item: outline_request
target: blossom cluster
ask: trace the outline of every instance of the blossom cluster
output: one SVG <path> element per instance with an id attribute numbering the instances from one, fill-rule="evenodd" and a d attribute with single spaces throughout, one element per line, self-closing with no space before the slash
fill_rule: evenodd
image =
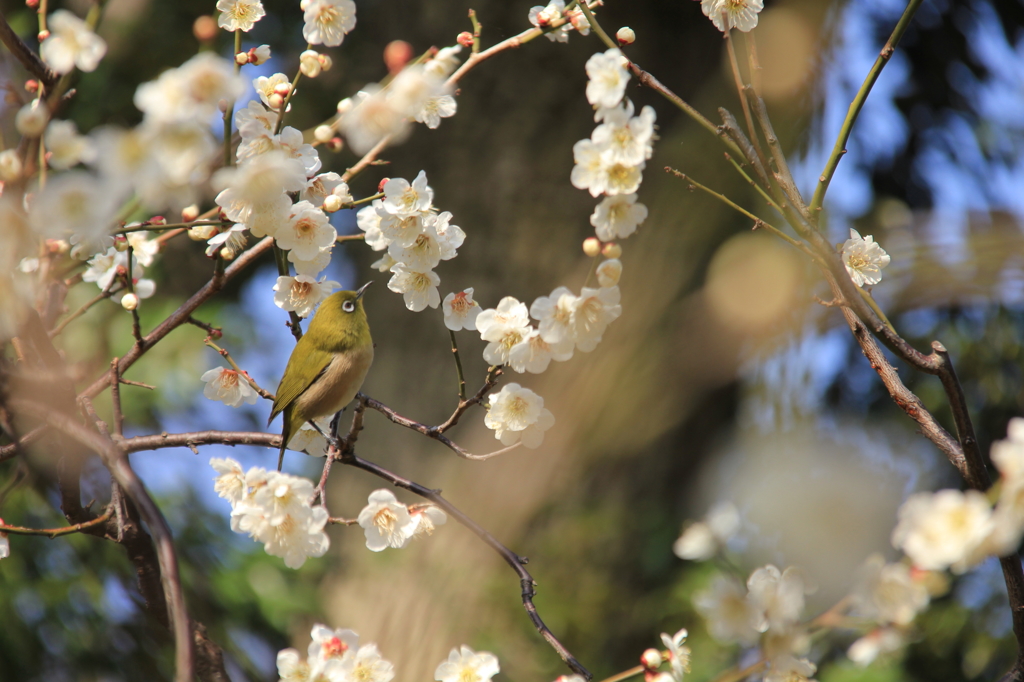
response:
<path id="1" fill-rule="evenodd" d="M 709 633 L 721 643 L 759 644 L 770 666 L 766 680 L 803 680 L 814 674 L 815 666 L 806 657 L 809 650 L 808 624 L 801 622 L 805 595 L 811 593 L 810 580 L 795 566 L 781 571 L 772 564 L 753 571 L 745 587 L 731 576 L 717 575 L 707 590 L 693 595 L 694 606 L 706 620 Z M 866 633 L 848 648 L 848 657 L 859 665 L 867 665 L 880 655 L 901 649 L 910 640 L 910 626 L 915 617 L 928 606 L 931 598 L 929 585 L 936 584 L 926 573 L 905 562 L 888 563 L 879 555 L 871 555 L 861 567 L 859 580 L 849 595 L 840 602 L 842 610 L 857 618 Z M 710 509 L 704 520 L 690 524 L 672 548 L 680 558 L 701 561 L 711 559 L 735 536 L 741 525 L 740 513 L 731 502 L 719 502 Z"/>
<path id="2" fill-rule="evenodd" d="M 229 458 L 211 458 L 210 463 L 218 475 L 215 479 L 215 491 L 232 504 L 231 527 L 234 532 L 247 534 L 257 542 L 262 542 L 268 555 L 282 557 L 289 568 L 300 568 L 309 557 L 322 557 L 329 547 L 329 538 L 323 530 L 328 521 L 328 512 L 324 506 L 312 506 L 314 487 L 310 480 L 255 466 L 244 473 L 239 462 Z"/>
<path id="3" fill-rule="evenodd" d="M 453 259 L 467 236 L 460 227 L 451 224 L 452 214 L 446 211 L 439 214 L 433 204 L 434 190 L 428 185 L 425 172 L 421 170 L 412 183 L 403 178 L 392 178 L 383 183 L 382 192 L 385 198 L 375 200 L 357 213 L 357 224 L 365 234 L 366 243 L 375 251 L 386 251 L 383 257 L 373 265 L 382 272 L 390 270 L 393 274 L 387 286 L 390 290 L 402 294 L 407 308 L 418 313 L 428 307 L 437 308 L 441 301 L 438 289 L 440 278 L 434 271 L 441 261 Z"/>
<path id="4" fill-rule="evenodd" d="M 547 6 L 534 6 L 529 10 L 528 19 L 534 27 L 543 29 L 547 28 L 564 17 L 567 21 L 556 29 L 548 32 L 546 36 L 550 41 L 567 43 L 571 32 L 575 30 L 584 36 L 589 35 L 591 26 L 585 14 L 579 8 L 565 13 L 565 0 L 551 0 Z"/>
<path id="5" fill-rule="evenodd" d="M 456 45 L 440 49 L 426 63 L 416 63 L 405 67 L 385 85 L 371 84 L 352 97 L 343 100 L 337 105 L 338 116 L 334 124 L 341 131 L 350 147 L 358 154 L 366 153 L 382 140 L 388 138 L 393 142 L 403 141 L 409 132 L 409 122 L 413 120 L 433 129 L 438 127 L 441 119 L 451 117 L 456 113 L 457 105 L 447 80 L 459 63 L 458 56 L 462 46 Z"/>
<path id="6" fill-rule="evenodd" d="M 94 282 L 102 292 L 112 291 L 111 299 L 131 309 L 138 305 L 138 300 L 152 297 L 156 288 L 155 282 L 144 277 L 144 268 L 151 266 L 160 250 L 160 243 L 154 239 L 149 239 L 149 232 L 142 230 L 128 233 L 115 239 L 115 245 L 110 247 L 104 252 L 93 256 L 88 262 L 88 266 L 81 279 L 86 282 Z M 128 252 L 129 245 L 131 249 L 131 271 L 129 275 Z M 132 286 L 130 297 L 127 284 L 130 275 Z M 114 285 L 119 282 L 121 286 L 115 290 Z"/>
<path id="7" fill-rule="evenodd" d="M 279 651 L 277 657 L 277 668 L 281 682 L 390 682 L 395 676 L 394 665 L 382 657 L 376 644 L 371 643 L 360 646 L 358 633 L 348 629 L 333 629 L 321 624 L 315 624 L 311 631 L 311 641 L 307 650 L 307 655 L 304 660 L 298 650 L 290 648 Z"/>
<path id="8" fill-rule="evenodd" d="M 892 534 L 892 544 L 906 553 L 916 567 L 925 570 L 943 570 L 950 568 L 957 573 L 963 572 L 990 556 L 1007 556 L 1016 552 L 1024 535 L 1024 418 L 1014 418 L 1009 421 L 1007 439 L 994 443 L 989 456 L 999 472 L 998 497 L 994 509 L 985 493 L 975 490 L 960 491 L 950 489 L 912 494 L 902 505 L 898 514 L 898 522 Z"/>

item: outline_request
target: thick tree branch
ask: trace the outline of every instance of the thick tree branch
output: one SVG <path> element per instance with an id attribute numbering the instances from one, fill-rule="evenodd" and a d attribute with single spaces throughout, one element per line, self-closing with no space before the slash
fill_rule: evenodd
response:
<path id="1" fill-rule="evenodd" d="M 48 92 L 58 81 L 59 75 L 48 67 L 33 50 L 29 48 L 11 28 L 2 11 L 0 11 L 0 40 L 31 75 L 38 79 Z"/>

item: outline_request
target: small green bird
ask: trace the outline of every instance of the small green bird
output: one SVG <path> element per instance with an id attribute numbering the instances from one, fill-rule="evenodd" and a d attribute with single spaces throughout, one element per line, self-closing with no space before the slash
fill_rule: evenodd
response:
<path id="1" fill-rule="evenodd" d="M 352 401 L 362 384 L 373 360 L 374 349 L 366 314 L 361 300 L 369 282 L 356 291 L 339 291 L 329 296 L 323 301 L 310 323 L 307 331 L 298 342 L 293 350 L 278 388 L 268 424 L 280 413 L 284 413 L 281 445 L 278 467 L 281 471 L 285 449 L 292 436 L 308 421 L 335 414 Z"/>

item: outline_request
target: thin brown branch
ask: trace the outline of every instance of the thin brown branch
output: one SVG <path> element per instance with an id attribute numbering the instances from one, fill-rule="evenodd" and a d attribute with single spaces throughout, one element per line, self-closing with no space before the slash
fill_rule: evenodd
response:
<path id="1" fill-rule="evenodd" d="M 124 416 L 122 410 L 120 396 L 120 376 L 118 368 L 118 358 L 114 357 L 111 362 L 111 393 L 114 423 L 114 433 L 119 436 L 123 435 Z"/>
<path id="2" fill-rule="evenodd" d="M 53 538 L 78 532 L 81 532 L 106 523 L 112 516 L 113 512 L 113 508 L 108 508 L 103 514 L 89 521 L 59 528 L 43 529 L 32 528 L 0 524 L 0 532 L 18 535 L 35 535 Z"/>
<path id="3" fill-rule="evenodd" d="M 533 625 L 573 672 L 591 680 L 592 676 L 589 672 L 554 635 L 543 621 L 533 602 L 533 598 L 536 594 L 536 582 L 524 566 L 528 561 L 525 557 L 521 557 L 498 541 L 495 537 L 443 497 L 438 490 L 431 489 L 398 475 L 352 453 L 343 451 L 337 455 L 341 463 L 367 471 L 397 486 L 429 500 L 470 530 L 502 557 L 520 579 L 522 603 Z M 336 452 L 332 449 L 329 456 Z"/>
<path id="4" fill-rule="evenodd" d="M 278 449 L 280 445 L 281 438 L 280 434 L 276 434 L 257 432 L 234 432 L 209 430 L 207 431 L 172 434 L 166 433 L 124 439 L 120 444 L 126 453 L 178 447 L 186 447 L 191 449 L 200 445 L 218 444 L 231 446 L 244 445 L 250 445 Z"/>
<path id="5" fill-rule="evenodd" d="M 28 72 L 38 79 L 47 91 L 53 88 L 60 76 L 48 67 L 17 35 L 10 26 L 2 11 L 0 11 L 0 40 L 23 66 Z"/>

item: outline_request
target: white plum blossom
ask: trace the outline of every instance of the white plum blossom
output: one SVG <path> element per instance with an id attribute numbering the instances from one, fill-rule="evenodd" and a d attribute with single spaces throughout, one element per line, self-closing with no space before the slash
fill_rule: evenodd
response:
<path id="1" fill-rule="evenodd" d="M 739 512 L 730 501 L 720 501 L 710 508 L 704 520 L 690 524 L 673 545 L 673 551 L 679 557 L 687 560 L 702 561 L 712 558 L 739 530 L 741 522 Z"/>
<path id="2" fill-rule="evenodd" d="M 850 228 L 850 238 L 842 246 L 842 259 L 848 272 L 854 283 L 860 286 L 877 284 L 882 278 L 881 269 L 888 265 L 890 261 L 890 257 L 873 239 L 871 235 L 864 238 L 855 230 Z"/>
<path id="3" fill-rule="evenodd" d="M 222 402 L 231 407 L 239 407 L 242 403 L 255 404 L 259 396 L 246 379 L 238 371 L 223 367 L 217 367 L 206 372 L 199 378 L 206 383 L 203 393 L 209 399 Z"/>
<path id="4" fill-rule="evenodd" d="M 432 505 L 420 506 L 410 509 L 410 514 L 414 523 L 414 527 L 412 532 L 414 538 L 431 535 L 437 526 L 444 525 L 447 521 L 447 516 L 444 511 L 437 507 Z"/>
<path id="5" fill-rule="evenodd" d="M 442 305 L 445 326 L 452 331 L 458 331 L 463 329 L 472 330 L 477 330 L 476 321 L 482 309 L 478 303 L 473 299 L 474 288 L 469 288 L 457 293 L 450 293 L 444 298 Z"/>
<path id="6" fill-rule="evenodd" d="M 928 590 L 923 581 L 915 580 L 914 573 L 906 563 L 886 563 L 881 554 L 874 554 L 868 558 L 861 570 L 861 575 L 857 588 L 853 591 L 854 608 L 857 615 L 880 623 L 901 626 L 909 625 L 918 613 L 926 608 L 930 600 Z"/>
<path id="7" fill-rule="evenodd" d="M 851 644 L 847 651 L 848 658 L 858 666 L 865 667 L 871 664 L 878 656 L 900 650 L 906 643 L 903 631 L 893 627 L 882 627 L 871 631 Z"/>
<path id="8" fill-rule="evenodd" d="M 572 320 L 577 298 L 567 287 L 558 287 L 547 297 L 538 297 L 530 307 L 530 315 L 539 322 L 538 327 L 541 338 L 550 344 L 561 344 L 568 341 L 574 345 L 576 340 L 575 331 Z"/>
<path id="9" fill-rule="evenodd" d="M 306 661 L 301 659 L 299 651 L 289 648 L 278 652 L 276 659 L 278 674 L 281 682 L 326 682 L 330 679 L 323 676 L 323 671 L 315 669 Z"/>
<path id="10" fill-rule="evenodd" d="M 668 652 L 672 672 L 671 675 L 673 682 L 682 682 L 684 674 L 690 672 L 690 658 L 691 652 L 690 648 L 684 645 L 689 633 L 686 628 L 678 630 L 675 634 L 671 636 L 666 633 L 661 633 L 661 639 Z"/>
<path id="11" fill-rule="evenodd" d="M 760 615 L 754 629 L 764 633 L 770 628 L 784 630 L 799 621 L 804 608 L 804 596 L 807 591 L 802 573 L 793 566 L 781 571 L 772 564 L 754 570 L 747 581 L 748 597 L 751 604 L 756 607 Z"/>
<path id="12" fill-rule="evenodd" d="M 312 277 L 301 274 L 295 277 L 285 276 L 279 276 L 273 289 L 276 293 L 274 299 L 275 305 L 289 312 L 294 311 L 301 319 L 309 316 L 320 302 L 336 289 L 340 288 L 340 284 L 335 281 L 326 281 L 326 276 L 319 281 Z"/>
<path id="13" fill-rule="evenodd" d="M 275 94 L 275 90 L 280 86 L 286 86 L 290 88 L 290 80 L 284 73 L 276 73 L 270 76 L 260 76 L 252 80 L 253 87 L 263 104 L 272 109 L 276 108 L 271 105 L 271 97 Z M 268 133 L 273 133 L 273 125 L 268 129 Z M 276 127 L 276 116 L 273 123 Z"/>
<path id="14" fill-rule="evenodd" d="M 436 309 L 441 302 L 437 287 L 440 283 L 440 277 L 431 270 L 416 270 L 397 262 L 391 269 L 393 275 L 388 284 L 389 289 L 397 293 L 402 293 L 407 308 L 412 311 L 417 312 L 424 310 L 428 306 Z"/>
<path id="15" fill-rule="evenodd" d="M 409 246 L 403 246 L 403 240 L 393 242 L 389 247 L 389 252 L 396 262 L 402 263 L 410 268 L 424 271 L 433 269 L 443 260 L 449 260 L 457 256 L 457 250 L 464 242 L 466 233 L 457 226 L 449 224 L 452 214 L 447 211 L 435 216 L 427 214 L 422 221 L 423 227 L 421 232 Z"/>
<path id="16" fill-rule="evenodd" d="M 227 500 L 234 505 L 243 499 L 246 491 L 245 474 L 240 464 L 235 460 L 228 458 L 211 458 L 209 463 L 219 475 L 215 478 L 215 491 L 221 497 Z"/>
<path id="17" fill-rule="evenodd" d="M 307 177 L 314 175 L 321 167 L 322 163 L 315 149 L 311 144 L 304 143 L 301 131 L 287 125 L 278 135 L 261 134 L 245 140 L 239 146 L 236 152 L 236 158 L 240 165 L 255 157 L 274 151 L 282 151 L 287 157 L 297 160 L 301 165 Z"/>
<path id="18" fill-rule="evenodd" d="M 636 201 L 637 197 L 635 193 L 613 195 L 606 197 L 598 204 L 590 218 L 590 222 L 595 228 L 597 238 L 605 242 L 626 238 L 633 234 L 638 226 L 647 218 L 648 210 L 645 205 Z"/>
<path id="19" fill-rule="evenodd" d="M 322 624 L 315 624 L 311 631 L 311 642 L 307 651 L 308 660 L 316 664 L 324 664 L 335 659 L 339 661 L 350 652 L 354 654 L 359 648 L 359 635 L 350 629 L 340 629 L 333 630 Z"/>
<path id="20" fill-rule="evenodd" d="M 335 194 L 343 199 L 343 203 L 352 200 L 348 186 L 336 172 L 328 172 L 311 177 L 299 195 L 299 199 L 308 201 L 317 207 L 321 207 L 326 197 L 331 194 Z"/>
<path id="21" fill-rule="evenodd" d="M 497 308 L 484 310 L 477 316 L 476 326 L 483 340 L 490 342 L 484 351 L 483 358 L 492 365 L 508 364 L 510 349 L 527 337 L 531 329 L 528 311 L 525 304 L 510 296 L 505 296 L 499 303 Z"/>
<path id="22" fill-rule="evenodd" d="M 571 359 L 575 349 L 574 341 L 567 339 L 558 344 L 551 344 L 544 340 L 538 330 L 530 329 L 526 336 L 512 347 L 508 355 L 508 365 L 517 372 L 543 373 L 547 369 L 551 360 L 564 361 Z"/>
<path id="23" fill-rule="evenodd" d="M 506 384 L 498 393 L 492 393 L 489 397 L 488 413 L 485 418 L 485 425 L 495 431 L 495 438 L 507 446 L 520 442 L 529 449 L 538 448 L 543 441 L 544 433 L 554 425 L 555 419 L 552 413 L 544 407 L 544 399 L 531 390 L 516 383 Z"/>
<path id="24" fill-rule="evenodd" d="M 47 151 L 49 155 L 47 161 L 51 168 L 63 170 L 82 162 L 89 163 L 95 159 L 96 150 L 90 138 L 80 135 L 74 122 L 68 121 L 52 120 L 46 130 L 44 138 Z"/>
<path id="25" fill-rule="evenodd" d="M 106 42 L 94 33 L 87 23 L 67 10 L 58 9 L 47 18 L 47 25 L 50 35 L 40 43 L 40 55 L 43 61 L 56 72 L 62 74 L 70 73 L 75 67 L 84 72 L 94 72 L 107 50 Z"/>
<path id="26" fill-rule="evenodd" d="M 605 159 L 610 164 L 616 163 L 628 166 L 639 165 L 651 157 L 654 134 L 655 110 L 648 105 L 643 108 L 639 116 L 633 116 L 633 104 L 627 100 L 614 108 L 601 110 L 603 122 L 595 128 L 590 139 L 601 149 Z"/>
<path id="27" fill-rule="evenodd" d="M 713 580 L 709 589 L 695 594 L 693 598 L 694 607 L 705 618 L 708 630 L 714 639 L 724 644 L 735 642 L 750 645 L 757 641 L 760 633 L 754 627 L 760 624 L 761 616 L 756 607 L 747 599 L 746 591 L 741 583 L 730 576 L 717 575 Z"/>
<path id="28" fill-rule="evenodd" d="M 147 121 L 158 123 L 171 123 L 194 122 L 208 125 L 208 120 L 218 112 L 221 100 L 233 101 L 239 98 L 244 90 L 244 81 L 234 70 L 233 62 L 218 56 L 212 52 L 201 52 L 178 67 L 164 71 L 156 80 L 141 84 L 134 95 L 135 105 L 144 113 Z"/>
<path id="29" fill-rule="evenodd" d="M 329 265 L 333 249 L 333 244 L 326 247 L 322 247 L 314 258 L 310 259 L 301 259 L 294 251 L 288 253 L 288 259 L 293 265 L 297 274 L 311 277 L 315 277 Z"/>
<path id="30" fill-rule="evenodd" d="M 600 286 L 603 287 L 609 287 L 616 286 L 621 278 L 622 268 L 622 264 L 620 260 L 616 259 L 607 259 L 598 266 L 595 272 Z"/>
<path id="31" fill-rule="evenodd" d="M 758 20 L 758 14 L 763 8 L 763 0 L 702 0 L 701 4 L 703 13 L 712 20 L 714 24 L 719 30 L 724 32 L 729 29 L 736 28 L 743 32 L 748 32 L 757 26 Z"/>
<path id="32" fill-rule="evenodd" d="M 416 112 L 407 112 L 400 102 L 396 102 L 386 90 L 381 90 L 379 86 L 368 86 L 367 90 L 360 92 L 345 109 L 338 126 L 352 150 L 358 154 L 364 154 L 386 137 L 397 143 L 405 139 L 408 133 L 408 118 Z"/>
<path id="33" fill-rule="evenodd" d="M 447 79 L 459 66 L 458 54 L 463 50 L 461 44 L 442 48 L 427 62 L 424 68 L 427 73 L 441 79 Z"/>
<path id="34" fill-rule="evenodd" d="M 382 191 L 385 196 L 382 206 L 385 212 L 392 215 L 405 216 L 416 215 L 429 210 L 432 206 L 434 191 L 427 183 L 426 172 L 421 170 L 411 184 L 405 178 L 391 178 L 384 185 Z"/>
<path id="35" fill-rule="evenodd" d="M 916 567 L 927 570 L 943 570 L 951 566 L 955 572 L 962 573 L 975 559 L 975 550 L 986 540 L 993 528 L 992 509 L 983 493 L 975 490 L 962 491 L 947 489 L 933 493 L 923 492 L 912 494 L 899 509 L 897 525 L 892 534 L 892 545 L 906 553 Z"/>
<path id="36" fill-rule="evenodd" d="M 575 300 L 570 321 L 578 350 L 585 352 L 591 352 L 601 340 L 608 324 L 621 315 L 620 294 L 618 286 L 594 289 L 584 287 L 579 297 Z"/>
<path id="37" fill-rule="evenodd" d="M 430 129 L 435 129 L 439 127 L 441 119 L 451 117 L 455 115 L 457 111 L 457 103 L 454 97 L 449 94 L 442 94 L 429 97 L 425 99 L 422 106 L 415 116 L 416 121 L 424 124 Z"/>
<path id="38" fill-rule="evenodd" d="M 315 45 L 321 44 L 330 47 L 341 45 L 346 34 L 352 31 L 356 24 L 356 4 L 351 0 L 302 0 L 300 7 L 304 12 L 303 38 L 309 43 Z"/>
<path id="39" fill-rule="evenodd" d="M 606 182 L 606 165 L 601 148 L 589 139 L 577 141 L 573 146 L 574 164 L 570 177 L 571 184 L 578 189 L 588 189 L 593 197 L 603 193 Z"/>
<path id="40" fill-rule="evenodd" d="M 413 536 L 417 522 L 413 520 L 406 505 L 398 502 L 393 493 L 385 489 L 377 489 L 369 495 L 367 506 L 363 508 L 358 516 L 358 523 L 364 530 L 367 548 L 377 553 L 387 548 L 403 548 Z"/>
<path id="41" fill-rule="evenodd" d="M 382 251 L 388 248 L 390 241 L 381 230 L 381 224 L 383 209 L 383 200 L 377 199 L 368 206 L 361 208 L 357 213 L 357 225 L 365 234 L 365 242 L 375 251 Z"/>
<path id="42" fill-rule="evenodd" d="M 586 95 L 589 102 L 596 107 L 611 108 L 617 106 L 622 99 L 629 79 L 629 74 L 626 68 L 628 62 L 619 49 L 613 48 L 603 53 L 598 53 L 591 56 L 586 63 L 585 68 L 589 79 L 586 88 Z"/>
<path id="43" fill-rule="evenodd" d="M 243 142 L 264 135 L 272 135 L 277 122 L 277 113 L 269 110 L 255 100 L 250 100 L 245 108 L 241 108 L 236 111 L 234 121 L 236 127 Z"/>
<path id="44" fill-rule="evenodd" d="M 111 246 L 113 242 L 110 232 L 113 226 L 117 208 L 118 194 L 101 179 L 85 171 L 73 170 L 55 176 L 48 181 L 45 188 L 33 198 L 29 211 L 30 226 L 41 236 L 51 238 L 67 238 L 71 235 L 77 235 L 76 243 L 82 245 L 73 255 L 86 258 Z"/>
<path id="45" fill-rule="evenodd" d="M 342 657 L 340 664 L 340 680 L 347 682 L 389 682 L 395 677 L 394 666 L 380 655 L 376 645 L 371 643 L 360 647 L 353 655 Z"/>
<path id="46" fill-rule="evenodd" d="M 240 31 L 247 32 L 251 30 L 256 22 L 265 15 L 265 11 L 260 0 L 217 0 L 216 9 L 221 13 L 218 19 L 218 26 L 228 31 Z"/>
<path id="47" fill-rule="evenodd" d="M 285 192 L 299 192 L 305 187 L 306 178 L 302 165 L 278 150 L 255 158 L 236 169 L 225 169 L 214 178 L 221 181 L 230 178 L 226 188 L 218 194 L 215 200 L 229 220 L 243 224 L 257 237 L 275 236 L 280 224 L 288 220 L 289 212 L 292 208 L 292 202 Z"/>
<path id="48" fill-rule="evenodd" d="M 379 229 L 383 237 L 387 240 L 389 251 L 392 246 L 407 247 L 413 246 L 423 232 L 426 225 L 426 221 L 430 214 L 426 213 L 400 216 L 382 212 L 380 218 Z"/>
<path id="49" fill-rule="evenodd" d="M 466 645 L 462 645 L 459 649 L 452 649 L 447 659 L 440 664 L 435 671 L 435 682 L 488 682 L 501 670 L 497 657 L 488 652 L 476 652 Z"/>
<path id="50" fill-rule="evenodd" d="M 325 457 L 327 453 L 328 443 L 324 436 L 319 432 L 310 424 L 306 422 L 302 426 L 292 437 L 288 444 L 287 449 L 298 452 L 305 452 L 312 456 Z M 325 433 L 329 428 L 328 420 L 317 420 L 317 423 Z"/>
<path id="51" fill-rule="evenodd" d="M 315 78 L 320 75 L 323 69 L 320 59 L 320 54 L 314 50 L 306 50 L 300 54 L 299 58 L 300 62 L 300 70 L 303 75 L 309 78 Z"/>
<path id="52" fill-rule="evenodd" d="M 304 260 L 312 260 L 319 255 L 320 249 L 333 245 L 337 237 L 337 233 L 322 210 L 314 206 L 309 201 L 298 201 L 292 208 L 287 222 L 278 229 L 274 236 L 278 246 L 282 249 L 294 252 L 297 258 Z"/>

